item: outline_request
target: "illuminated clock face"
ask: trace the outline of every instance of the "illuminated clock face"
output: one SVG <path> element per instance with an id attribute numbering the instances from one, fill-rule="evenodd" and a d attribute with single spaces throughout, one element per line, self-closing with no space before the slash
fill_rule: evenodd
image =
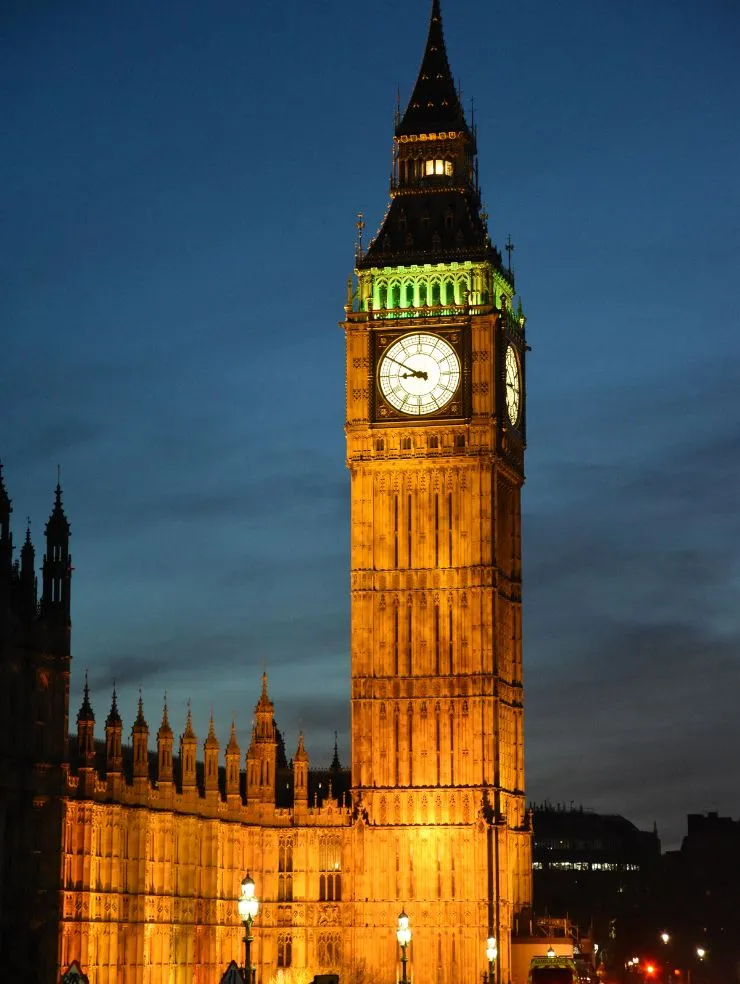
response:
<path id="1" fill-rule="evenodd" d="M 378 383 L 380 391 L 387 402 L 398 411 L 411 416 L 428 415 L 444 408 L 454 396 L 459 387 L 461 375 L 460 361 L 455 351 L 447 341 L 436 335 L 425 333 L 413 333 L 400 338 L 385 351 L 380 361 L 378 371 Z"/>
<path id="2" fill-rule="evenodd" d="M 516 426 L 519 421 L 521 405 L 521 381 L 519 363 L 516 353 L 513 347 L 509 345 L 506 350 L 505 361 L 505 399 L 508 415 L 512 425 Z"/>

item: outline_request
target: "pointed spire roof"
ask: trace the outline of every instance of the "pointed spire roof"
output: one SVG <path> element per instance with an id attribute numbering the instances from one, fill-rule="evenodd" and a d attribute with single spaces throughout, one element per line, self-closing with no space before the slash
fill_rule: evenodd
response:
<path id="1" fill-rule="evenodd" d="M 143 714 L 143 701 L 141 689 L 139 690 L 138 707 L 138 713 L 133 726 L 133 732 L 137 732 L 146 731 L 148 734 L 148 725 Z"/>
<path id="2" fill-rule="evenodd" d="M 172 729 L 169 723 L 168 716 L 167 697 L 165 692 L 164 696 L 162 720 L 157 735 L 158 739 L 165 738 L 171 738 L 173 735 Z"/>
<path id="3" fill-rule="evenodd" d="M 62 492 L 59 474 L 55 492 L 55 502 L 48 521 L 46 525 L 45 532 L 47 536 L 58 534 L 69 536 L 70 531 L 70 526 L 63 508 L 62 497 Z"/>
<path id="4" fill-rule="evenodd" d="M 83 691 L 83 700 L 77 716 L 77 722 L 88 721 L 95 722 L 95 718 L 89 697 L 88 674 L 87 669 L 85 675 L 85 679 Z"/>
<path id="5" fill-rule="evenodd" d="M 30 516 L 27 520 L 24 543 L 21 549 L 21 559 L 24 566 L 28 564 L 28 563 L 33 564 L 35 552 L 31 538 L 30 522 Z"/>
<path id="6" fill-rule="evenodd" d="M 240 751 L 236 736 L 235 722 L 232 718 L 230 737 L 226 750 L 227 753 L 235 753 L 238 755 Z"/>
<path id="7" fill-rule="evenodd" d="M 432 7 L 427 42 L 417 80 L 404 115 L 396 130 L 396 136 L 436 132 L 465 131 L 469 130 L 450 68 L 445 45 L 439 0 L 432 0 Z"/>
<path id="8" fill-rule="evenodd" d="M 197 740 L 192 724 L 191 709 L 191 703 L 189 698 L 187 704 L 187 714 L 185 730 L 182 736 L 182 740 Z"/>
<path id="9" fill-rule="evenodd" d="M 336 730 L 334 734 L 335 734 L 334 752 L 330 768 L 333 771 L 338 771 L 342 769 L 338 754 L 338 735 Z"/>
<path id="10" fill-rule="evenodd" d="M 267 675 L 266 671 L 263 671 L 262 678 L 262 686 L 261 695 L 255 709 L 256 712 L 261 711 L 273 713 L 275 707 L 269 697 Z"/>
<path id="11" fill-rule="evenodd" d="M 219 749 L 219 743 L 215 732 L 213 710 L 211 709 L 208 734 L 204 744 L 204 748 L 212 748 Z"/>
<path id="12" fill-rule="evenodd" d="M 111 726 L 119 725 L 122 723 L 117 704 L 117 697 L 115 680 L 113 684 L 111 707 L 106 722 L 106 726 Z"/>
<path id="13" fill-rule="evenodd" d="M 299 734 L 298 746 L 294 757 L 294 761 L 299 761 L 301 762 L 308 761 L 308 756 L 304 744 L 303 732 L 301 731 Z"/>

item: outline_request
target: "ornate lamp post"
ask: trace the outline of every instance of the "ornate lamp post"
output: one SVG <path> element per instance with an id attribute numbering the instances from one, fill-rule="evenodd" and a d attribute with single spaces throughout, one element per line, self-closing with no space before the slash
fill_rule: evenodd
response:
<path id="1" fill-rule="evenodd" d="M 251 932 L 253 922 L 258 912 L 259 902 L 255 894 L 255 882 L 248 873 L 241 883 L 241 892 L 238 902 L 238 911 L 245 928 L 245 967 L 244 976 L 245 984 L 254 984 L 254 971 L 251 964 L 251 944 L 253 940 Z"/>
<path id="2" fill-rule="evenodd" d="M 408 984 L 407 973 L 407 947 L 410 941 L 412 933 L 409 924 L 409 918 L 403 910 L 398 918 L 398 922 L 396 934 L 401 951 L 402 975 L 401 984 Z"/>
<path id="3" fill-rule="evenodd" d="M 489 966 L 488 975 L 488 984 L 494 984 L 495 964 L 497 957 L 497 942 L 495 937 L 492 936 L 487 939 L 486 954 Z"/>

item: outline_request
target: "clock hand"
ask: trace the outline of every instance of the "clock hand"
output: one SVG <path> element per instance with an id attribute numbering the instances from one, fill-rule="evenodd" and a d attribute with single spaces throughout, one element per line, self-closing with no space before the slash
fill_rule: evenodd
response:
<path id="1" fill-rule="evenodd" d="M 428 380 L 428 373 L 421 371 L 415 371 L 413 370 L 406 373 L 401 374 L 401 378 L 418 378 Z"/>
<path id="2" fill-rule="evenodd" d="M 386 355 L 386 360 L 391 361 L 405 369 L 408 370 L 410 375 L 417 376 L 419 375 L 419 371 L 413 370 L 405 364 L 394 358 Z"/>

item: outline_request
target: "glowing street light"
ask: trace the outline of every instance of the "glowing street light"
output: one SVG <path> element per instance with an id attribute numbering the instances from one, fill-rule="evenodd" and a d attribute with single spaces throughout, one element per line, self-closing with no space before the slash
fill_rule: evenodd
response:
<path id="1" fill-rule="evenodd" d="M 696 955 L 699 960 L 703 960 L 706 955 L 706 951 L 703 947 L 699 946 L 696 949 Z"/>
<path id="2" fill-rule="evenodd" d="M 669 933 L 665 931 L 660 934 L 660 938 L 662 942 L 666 945 L 670 942 L 671 938 Z"/>
<path id="3" fill-rule="evenodd" d="M 488 979 L 488 984 L 493 984 L 494 980 L 495 962 L 497 958 L 497 942 L 495 936 L 488 937 L 486 948 L 486 956 L 489 964 Z"/>
<path id="4" fill-rule="evenodd" d="M 403 910 L 398 917 L 396 936 L 401 950 L 402 974 L 401 984 L 408 984 L 407 975 L 407 948 L 412 935 L 409 923 L 409 917 Z"/>
<path id="5" fill-rule="evenodd" d="M 245 984 L 253 984 L 254 978 L 254 970 L 251 965 L 251 944 L 253 940 L 251 931 L 253 922 L 259 910 L 259 901 L 255 894 L 255 882 L 248 873 L 241 883 L 241 893 L 237 903 L 239 915 L 245 927 L 245 967 L 244 976 Z"/>
<path id="6" fill-rule="evenodd" d="M 556 956 L 554 948 L 551 945 L 548 949 L 547 954 L 548 959 L 552 959 Z"/>

